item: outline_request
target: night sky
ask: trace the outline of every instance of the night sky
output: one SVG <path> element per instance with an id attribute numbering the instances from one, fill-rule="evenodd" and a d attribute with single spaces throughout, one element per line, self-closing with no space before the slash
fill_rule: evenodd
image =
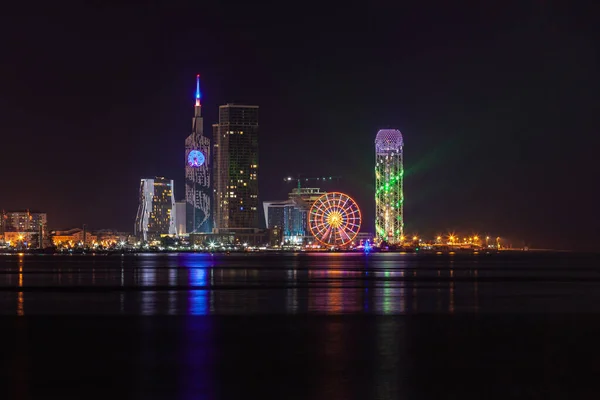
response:
<path id="1" fill-rule="evenodd" d="M 399 128 L 405 140 L 405 231 L 422 235 L 460 231 L 499 234 L 519 247 L 524 241 L 535 247 L 600 249 L 598 138 L 600 99 L 598 17 L 592 1 L 516 1 L 414 2 L 401 6 L 376 1 L 329 8 L 322 4 L 295 8 L 283 1 L 280 8 L 267 8 L 249 2 L 244 6 L 220 2 L 196 2 L 199 8 L 135 7 L 58 8 L 53 4 L 20 10 L 4 9 L 0 18 L 1 50 L 0 126 L 2 178 L 0 208 L 45 210 L 52 230 L 88 225 L 92 229 L 110 228 L 132 231 L 137 207 L 139 178 L 160 175 L 176 180 L 176 198 L 183 199 L 184 139 L 191 131 L 196 73 L 201 73 L 205 130 L 209 134 L 220 104 L 232 102 L 260 105 L 260 200 L 284 199 L 293 185 L 282 183 L 286 175 L 340 175 L 344 178 L 322 189 L 341 190 L 356 198 L 363 212 L 365 230 L 374 231 L 374 138 L 379 128 Z"/>

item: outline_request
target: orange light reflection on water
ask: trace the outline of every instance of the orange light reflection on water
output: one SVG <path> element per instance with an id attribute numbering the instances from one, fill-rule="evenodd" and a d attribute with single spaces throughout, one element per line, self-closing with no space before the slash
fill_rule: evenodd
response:
<path id="1" fill-rule="evenodd" d="M 23 291 L 19 289 L 18 293 L 17 304 L 17 315 L 22 316 L 24 315 L 24 298 Z M 23 273 L 24 255 L 23 253 L 19 253 L 18 265 L 19 271 L 19 282 L 18 284 L 19 288 L 23 288 Z"/>

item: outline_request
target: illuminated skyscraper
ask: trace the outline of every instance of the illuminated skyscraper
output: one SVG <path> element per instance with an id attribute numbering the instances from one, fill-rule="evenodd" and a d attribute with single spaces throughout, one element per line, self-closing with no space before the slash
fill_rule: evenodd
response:
<path id="1" fill-rule="evenodd" d="M 142 241 L 150 241 L 160 239 L 161 235 L 176 235 L 176 230 L 175 209 L 174 186 L 173 180 L 169 180 L 161 177 L 157 177 L 153 179 L 142 179 L 140 184 L 139 203 L 135 226 L 135 235 Z"/>
<path id="2" fill-rule="evenodd" d="M 403 207 L 403 139 L 400 130 L 385 129 L 378 132 L 375 140 L 376 160 L 375 172 L 376 184 L 375 188 L 376 214 L 375 220 L 376 234 L 376 240 L 394 244 L 400 243 L 403 235 L 404 222 Z"/>
<path id="3" fill-rule="evenodd" d="M 211 207 L 212 199 L 211 176 L 211 156 L 210 139 L 203 135 L 203 120 L 201 111 L 201 94 L 199 84 L 199 75 L 197 75 L 194 115 L 192 126 L 192 133 L 185 139 L 185 164 L 186 220 L 186 229 L 187 233 L 206 233 L 212 231 L 212 214 Z"/>
<path id="4" fill-rule="evenodd" d="M 258 170 L 258 106 L 226 104 L 219 107 L 219 123 L 213 126 L 214 151 L 215 157 L 214 169 L 215 189 L 214 195 L 215 211 L 215 224 L 216 232 L 232 232 L 258 228 L 258 182 L 257 178 Z"/>

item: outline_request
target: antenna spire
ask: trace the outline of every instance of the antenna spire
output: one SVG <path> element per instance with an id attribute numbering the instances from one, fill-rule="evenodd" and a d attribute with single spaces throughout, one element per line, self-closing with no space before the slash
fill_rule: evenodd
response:
<path id="1" fill-rule="evenodd" d="M 200 106 L 200 103 L 201 95 L 199 81 L 200 76 L 201 75 L 197 74 L 196 83 L 196 93 L 195 97 L 196 101 L 196 106 Z"/>

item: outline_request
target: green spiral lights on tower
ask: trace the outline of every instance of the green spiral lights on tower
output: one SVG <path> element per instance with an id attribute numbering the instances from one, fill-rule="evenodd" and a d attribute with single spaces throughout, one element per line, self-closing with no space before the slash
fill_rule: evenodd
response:
<path id="1" fill-rule="evenodd" d="M 376 181 L 375 190 L 376 214 L 375 218 L 376 238 L 378 242 L 384 241 L 390 244 L 400 244 L 404 233 L 404 225 L 403 204 L 404 200 L 403 191 L 403 139 L 400 131 L 393 129 L 385 129 L 378 132 L 375 141 L 376 156 L 375 177 Z"/>

